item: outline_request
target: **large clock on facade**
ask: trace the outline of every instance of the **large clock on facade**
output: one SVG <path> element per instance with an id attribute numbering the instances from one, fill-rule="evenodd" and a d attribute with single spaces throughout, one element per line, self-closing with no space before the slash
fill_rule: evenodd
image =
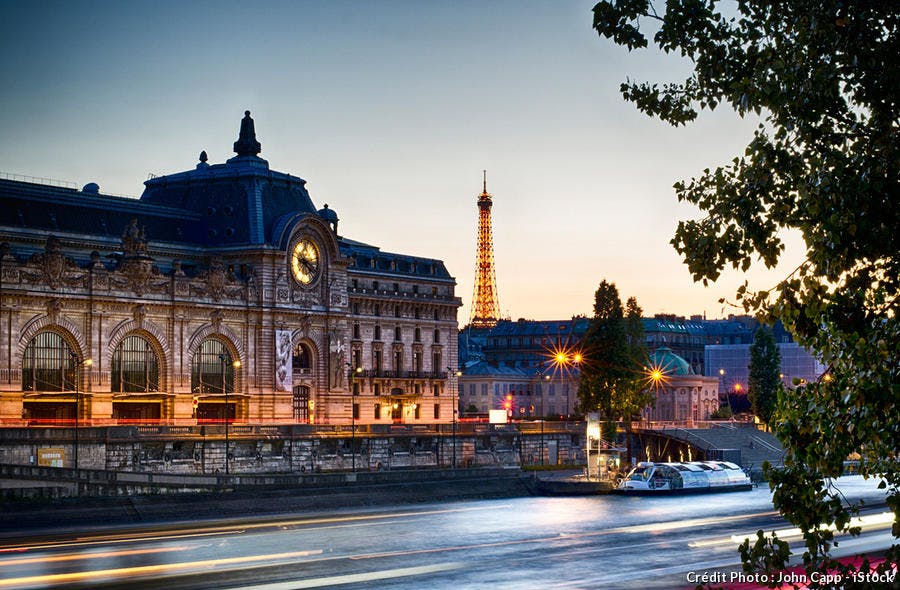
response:
<path id="1" fill-rule="evenodd" d="M 320 268 L 320 259 L 318 247 L 310 239 L 300 239 L 294 246 L 291 255 L 291 266 L 293 275 L 296 281 L 302 285 L 308 285 L 312 283 L 318 275 Z"/>

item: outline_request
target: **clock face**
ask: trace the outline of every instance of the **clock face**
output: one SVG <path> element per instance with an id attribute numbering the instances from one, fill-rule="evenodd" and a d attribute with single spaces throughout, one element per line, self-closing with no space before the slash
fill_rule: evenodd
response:
<path id="1" fill-rule="evenodd" d="M 307 239 L 302 239 L 295 244 L 293 249 L 291 259 L 292 273 L 297 282 L 303 285 L 308 285 L 314 281 L 318 274 L 320 266 L 319 250 L 313 242 Z"/>

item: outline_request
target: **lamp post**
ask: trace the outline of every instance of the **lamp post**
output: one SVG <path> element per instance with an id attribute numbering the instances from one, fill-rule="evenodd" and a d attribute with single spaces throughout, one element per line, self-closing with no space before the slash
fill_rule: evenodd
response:
<path id="1" fill-rule="evenodd" d="M 455 389 L 451 383 L 452 409 L 452 468 L 456 469 L 456 423 L 458 410 L 457 395 L 457 390 L 459 385 L 458 380 L 462 373 L 462 372 L 458 370 L 454 372 L 450 367 L 447 367 L 448 375 L 454 375 L 457 380 Z"/>
<path id="2" fill-rule="evenodd" d="M 229 356 L 223 353 L 218 355 L 222 365 L 222 389 L 224 396 L 225 406 L 224 410 L 225 440 L 225 469 L 226 475 L 230 475 L 230 465 L 229 420 L 230 407 L 228 397 L 228 389 L 226 379 L 226 369 Z M 238 359 L 232 362 L 232 368 L 238 368 L 242 365 Z"/>
<path id="3" fill-rule="evenodd" d="M 542 388 L 541 399 L 541 408 L 540 431 L 540 447 L 541 465 L 544 466 L 544 422 L 545 412 L 544 405 L 545 393 L 544 388 Z M 543 375 L 544 382 L 550 382 L 551 376 L 549 375 Z"/>
<path id="4" fill-rule="evenodd" d="M 351 463 L 352 471 L 355 472 L 355 427 L 356 411 L 357 405 L 355 399 L 357 392 L 355 386 L 355 378 L 362 373 L 362 367 L 353 367 L 348 361 L 344 363 L 348 367 L 351 396 Z"/>
<path id="5" fill-rule="evenodd" d="M 92 366 L 92 360 L 88 359 L 82 360 L 76 352 L 70 350 L 70 356 L 73 362 L 74 376 L 75 409 L 74 432 L 74 440 L 73 451 L 74 467 L 76 471 L 79 469 L 78 455 L 79 443 L 78 432 L 79 434 L 79 421 L 80 399 L 79 385 L 80 373 L 79 371 L 82 366 Z"/>

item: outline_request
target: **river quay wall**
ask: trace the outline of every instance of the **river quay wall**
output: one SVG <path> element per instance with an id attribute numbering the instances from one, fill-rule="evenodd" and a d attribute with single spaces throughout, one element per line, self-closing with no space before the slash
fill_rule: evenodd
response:
<path id="1" fill-rule="evenodd" d="M 371 426 L 257 426 L 229 425 L 226 438 L 225 426 L 117 426 L 70 428 L 0 428 L 0 495 L 6 498 L 101 495 L 164 494 L 185 491 L 219 490 L 250 486 L 319 485 L 327 479 L 329 487 L 342 478 L 360 479 L 370 473 L 397 473 L 400 480 L 415 481 L 414 473 L 423 470 L 462 470 L 480 468 L 515 468 L 532 465 L 578 464 L 584 461 L 583 428 L 572 422 L 520 425 L 464 424 L 426 427 L 420 426 L 381 427 Z"/>

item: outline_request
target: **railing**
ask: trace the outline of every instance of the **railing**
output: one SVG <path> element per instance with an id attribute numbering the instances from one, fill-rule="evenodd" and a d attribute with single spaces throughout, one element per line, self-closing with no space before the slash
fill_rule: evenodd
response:
<path id="1" fill-rule="evenodd" d="M 751 421 L 746 421 L 724 420 L 720 421 L 714 420 L 684 420 L 652 421 L 643 420 L 632 422 L 632 429 L 655 430 L 673 430 L 681 428 L 707 429 L 716 428 L 734 429 L 739 428 L 756 428 L 756 425 Z"/>
<path id="2" fill-rule="evenodd" d="M 357 374 L 357 378 L 371 378 L 394 379 L 406 378 L 407 379 L 447 379 L 449 374 L 445 371 L 413 371 L 391 370 L 364 369 L 361 373 Z"/>
<path id="3" fill-rule="evenodd" d="M 528 422 L 501 424 L 459 422 L 455 424 L 388 423 L 366 424 L 271 424 L 267 425 L 229 424 L 228 428 L 230 436 L 241 437 L 279 438 L 283 439 L 322 436 L 350 436 L 354 429 L 356 434 L 387 435 L 407 433 L 433 436 L 507 434 L 520 434 L 535 435 L 541 431 L 541 424 L 537 422 Z M 225 432 L 225 424 L 219 421 L 211 424 L 200 425 L 108 426 L 83 426 L 78 429 L 80 439 L 85 441 L 158 439 L 172 437 L 186 438 L 223 437 Z M 74 438 L 74 428 L 20 428 L 0 428 L 0 441 L 69 440 Z M 584 422 L 543 422 L 543 434 L 571 434 L 584 433 Z"/>
<path id="4" fill-rule="evenodd" d="M 74 182 L 60 180 L 44 177 L 38 177 L 2 172 L 0 172 L 0 179 L 37 184 L 47 185 L 74 189 L 78 187 Z"/>
<path id="5" fill-rule="evenodd" d="M 417 293 L 410 291 L 379 289 L 378 290 L 359 287 L 355 288 L 351 287 L 347 291 L 353 295 L 362 295 L 403 299 L 414 299 L 440 301 L 454 301 L 456 297 L 447 294 Z"/>

